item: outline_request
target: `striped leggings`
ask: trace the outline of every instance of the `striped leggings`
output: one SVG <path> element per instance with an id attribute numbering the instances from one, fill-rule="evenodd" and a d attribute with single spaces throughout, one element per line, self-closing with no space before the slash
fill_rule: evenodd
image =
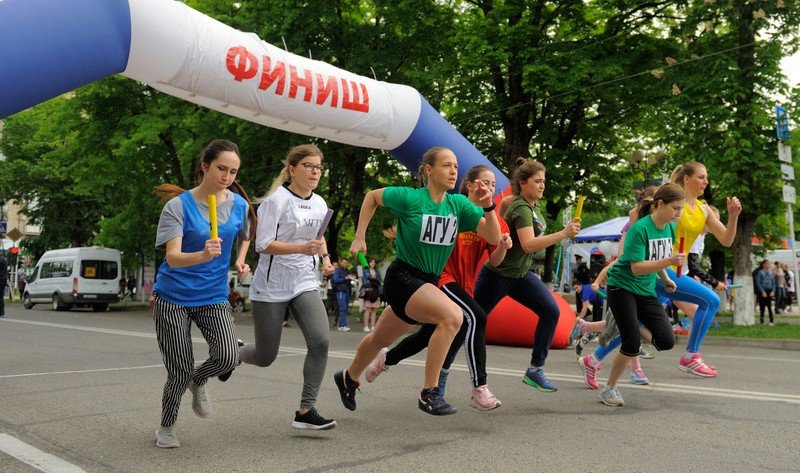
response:
<path id="1" fill-rule="evenodd" d="M 226 301 L 200 307 L 186 307 L 171 303 L 155 295 L 154 316 L 157 339 L 168 377 L 163 390 L 161 425 L 167 427 L 173 425 L 176 421 L 181 399 L 191 380 L 200 387 L 210 378 L 234 369 L 239 364 L 239 356 L 230 304 Z M 209 346 L 209 358 L 195 369 L 192 341 L 190 330 L 193 321 L 197 325 Z"/>

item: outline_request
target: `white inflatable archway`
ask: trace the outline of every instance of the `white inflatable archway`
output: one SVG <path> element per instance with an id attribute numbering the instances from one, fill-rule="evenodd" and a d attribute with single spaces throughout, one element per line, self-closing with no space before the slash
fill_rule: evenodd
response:
<path id="1" fill-rule="evenodd" d="M 411 87 L 372 80 L 326 64 L 289 53 L 261 40 L 255 35 L 237 31 L 177 1 L 166 0 L 0 0 L 0 118 L 4 117 L 80 86 L 117 73 L 145 83 L 160 91 L 242 119 L 279 129 L 347 144 L 387 150 L 411 170 L 415 170 L 424 151 L 434 146 L 450 147 L 459 158 L 461 178 L 469 167 L 479 163 L 490 166 L 497 175 L 498 192 L 508 187 L 508 180 Z"/>

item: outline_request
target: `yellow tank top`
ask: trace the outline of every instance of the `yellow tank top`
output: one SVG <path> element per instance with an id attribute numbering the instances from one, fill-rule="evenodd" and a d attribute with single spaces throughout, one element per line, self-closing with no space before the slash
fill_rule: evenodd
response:
<path id="1" fill-rule="evenodd" d="M 706 223 L 707 217 L 704 203 L 696 199 L 694 210 L 686 202 L 682 210 L 676 226 L 676 238 L 673 249 L 676 254 L 679 250 L 680 238 L 684 237 L 685 241 L 684 248 L 684 252 L 688 252 L 700 234 L 704 231 Z"/>

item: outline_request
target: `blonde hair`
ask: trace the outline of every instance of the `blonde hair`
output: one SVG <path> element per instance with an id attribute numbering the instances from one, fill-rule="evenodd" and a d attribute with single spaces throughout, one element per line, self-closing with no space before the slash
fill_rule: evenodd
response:
<path id="1" fill-rule="evenodd" d="M 324 158 L 323 154 L 319 148 L 312 144 L 303 144 L 291 148 L 283 161 L 284 166 L 277 177 L 273 181 L 269 190 L 262 200 L 274 193 L 280 186 L 287 182 L 291 182 L 291 176 L 288 170 L 289 166 L 297 166 L 302 159 L 309 156 L 318 156 L 322 162 Z"/>
<path id="2" fill-rule="evenodd" d="M 428 182 L 428 176 L 425 174 L 424 169 L 426 165 L 433 166 L 436 164 L 438 157 L 439 153 L 443 151 L 449 150 L 449 148 L 443 147 L 433 147 L 425 152 L 422 157 L 421 163 L 418 169 L 417 178 L 421 186 L 423 187 L 427 186 Z"/>
<path id="3" fill-rule="evenodd" d="M 702 168 L 706 168 L 703 164 L 696 161 L 692 161 L 676 166 L 671 174 L 669 181 L 678 185 L 682 187 L 684 186 L 684 178 L 693 176 L 697 172 Z"/>

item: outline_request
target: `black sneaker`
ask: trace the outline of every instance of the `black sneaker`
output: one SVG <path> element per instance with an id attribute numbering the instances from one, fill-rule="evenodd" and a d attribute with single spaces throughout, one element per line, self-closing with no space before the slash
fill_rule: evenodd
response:
<path id="1" fill-rule="evenodd" d="M 356 409 L 355 395 L 358 388 L 359 390 L 360 383 L 351 379 L 344 369 L 343 371 L 339 371 L 334 374 L 334 379 L 339 391 L 343 405 L 348 409 L 352 411 Z"/>
<path id="2" fill-rule="evenodd" d="M 234 370 L 230 370 L 230 371 L 224 373 L 220 375 L 218 375 L 218 379 L 222 382 L 224 382 L 228 380 L 232 374 Z M 239 347 L 243 347 L 244 343 L 241 339 L 237 339 L 237 346 Z M 241 361 L 238 363 L 241 364 Z"/>
<path id="3" fill-rule="evenodd" d="M 425 412 L 434 415 L 449 415 L 457 412 L 455 408 L 445 401 L 438 387 L 422 389 L 418 403 L 419 408 Z"/>
<path id="4" fill-rule="evenodd" d="M 336 425 L 336 421 L 332 419 L 326 419 L 319 415 L 316 409 L 312 409 L 302 415 L 296 410 L 295 420 L 291 423 L 293 428 L 305 430 L 326 430 L 333 429 Z"/>

